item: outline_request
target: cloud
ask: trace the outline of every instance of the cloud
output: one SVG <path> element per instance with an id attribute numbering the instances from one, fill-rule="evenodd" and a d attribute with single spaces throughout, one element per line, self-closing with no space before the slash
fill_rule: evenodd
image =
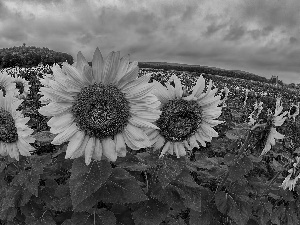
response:
<path id="1" fill-rule="evenodd" d="M 294 37 L 290 37 L 289 42 L 290 40 L 290 44 L 296 44 L 300 41 L 298 39 Z"/>
<path id="2" fill-rule="evenodd" d="M 296 0 L 285 1 L 257 0 L 248 1 L 232 0 L 198 0 L 181 1 L 177 0 L 113 0 L 85 0 L 68 0 L 64 1 L 56 0 L 0 0 L 0 48 L 20 45 L 24 42 L 28 45 L 47 47 L 54 50 L 68 52 L 75 58 L 78 51 L 82 51 L 87 60 L 91 60 L 95 49 L 98 45 L 104 57 L 111 51 L 121 50 L 122 55 L 131 54 L 132 60 L 147 61 L 164 61 L 205 65 L 233 69 L 241 69 L 268 77 L 272 75 L 283 75 L 282 79 L 288 81 L 300 71 L 299 59 L 300 21 L 299 14 L 300 2 Z"/>
<path id="3" fill-rule="evenodd" d="M 222 29 L 227 25 L 225 24 L 220 24 L 212 23 L 208 25 L 206 30 L 204 34 L 205 36 L 209 37 L 213 35 Z"/>
<path id="4" fill-rule="evenodd" d="M 240 1 L 239 5 L 240 9 L 238 13 L 241 19 L 254 21 L 264 26 L 272 26 L 276 27 L 279 26 L 293 29 L 299 25 L 300 13 L 299 15 L 300 3 L 298 0 L 282 1 L 274 0 L 276 1 L 270 0 L 263 0 L 265 1 L 257 0 L 250 1 Z"/>
<path id="5" fill-rule="evenodd" d="M 240 39 L 244 36 L 245 32 L 245 28 L 243 26 L 235 25 L 231 25 L 229 29 L 227 34 L 225 35 L 223 40 L 228 41 L 236 41 Z"/>

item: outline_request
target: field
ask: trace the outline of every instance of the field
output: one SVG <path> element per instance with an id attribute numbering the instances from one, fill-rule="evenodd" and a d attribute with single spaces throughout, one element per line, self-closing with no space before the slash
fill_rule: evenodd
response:
<path id="1" fill-rule="evenodd" d="M 27 125 L 34 130 L 33 135 L 37 141 L 31 144 L 35 149 L 32 156 L 28 157 L 21 156 L 19 161 L 6 157 L 0 158 L 0 223 L 5 224 L 61 224 L 65 225 L 78 224 L 112 224 L 129 225 L 133 224 L 208 225 L 226 224 L 247 225 L 294 225 L 300 223 L 299 204 L 300 189 L 297 183 L 299 173 L 300 133 L 299 107 L 300 97 L 297 91 L 265 83 L 208 74 L 203 74 L 207 85 L 209 80 L 213 81 L 212 89 L 217 88 L 216 95 L 220 95 L 222 100 L 222 112 L 218 120 L 224 122 L 214 127 L 219 135 L 206 143 L 205 147 L 198 144 L 188 151 L 186 156 L 178 158 L 174 155 L 168 154 L 159 159 L 160 151 L 153 151 L 152 147 L 135 150 L 128 148 L 126 157 L 120 157 L 114 162 L 105 161 L 93 162 L 87 167 L 82 158 L 72 159 L 65 159 L 66 144 L 56 145 L 50 144 L 56 135 L 51 133 L 48 124 L 50 117 L 41 115 L 38 111 L 41 106 L 48 103 L 46 98 L 41 98 L 40 88 L 52 77 L 51 67 L 40 67 L 21 69 L 4 69 L 11 77 L 16 74 L 27 81 L 30 86 L 29 91 L 26 95 L 19 96 L 23 101 L 18 108 L 25 117 L 31 117 Z M 201 74 L 178 71 L 169 71 L 147 68 L 139 69 L 139 77 L 151 74 L 150 82 L 157 81 L 166 85 L 170 77 L 175 74 L 186 88 L 186 94 L 191 94 L 194 86 Z M 275 112 L 281 106 L 285 119 L 282 125 L 274 125 Z M 275 128 L 277 133 L 284 134 L 284 138 L 269 137 Z M 22 92 L 25 88 L 20 85 L 16 85 Z M 267 144 L 271 148 L 264 152 Z"/>

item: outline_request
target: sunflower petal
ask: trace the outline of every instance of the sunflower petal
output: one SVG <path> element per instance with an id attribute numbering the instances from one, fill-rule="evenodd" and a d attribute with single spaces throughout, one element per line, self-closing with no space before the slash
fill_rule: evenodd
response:
<path id="1" fill-rule="evenodd" d="M 116 146 L 115 142 L 110 138 L 105 138 L 107 139 L 103 139 L 102 142 L 103 151 L 103 155 L 108 158 L 108 160 L 113 162 L 116 161 L 117 157 Z"/>
<path id="2" fill-rule="evenodd" d="M 92 158 L 98 161 L 100 161 L 102 158 L 102 154 L 103 150 L 102 145 L 100 139 L 96 138 L 95 141 L 95 147 Z"/>
<path id="3" fill-rule="evenodd" d="M 59 145 L 69 140 L 71 136 L 72 137 L 78 130 L 78 129 L 75 123 L 74 123 L 65 130 L 61 133 L 60 133 L 55 137 L 51 143 L 51 144 L 55 145 Z"/>
<path id="4" fill-rule="evenodd" d="M 94 151 L 95 145 L 95 137 L 90 137 L 85 149 L 85 161 L 86 165 L 89 165 L 91 161 L 92 155 Z"/>
<path id="5" fill-rule="evenodd" d="M 83 141 L 85 136 L 84 132 L 80 131 L 77 131 L 70 139 L 69 143 L 67 147 L 65 158 L 68 159 L 66 158 L 71 158 L 71 157 L 76 150 L 80 147 Z"/>
<path id="6" fill-rule="evenodd" d="M 127 56 L 122 57 L 120 61 L 116 76 L 113 81 L 113 84 L 119 83 L 118 82 L 127 72 L 128 67 L 129 63 L 129 57 L 130 59 L 129 55 L 125 55 Z"/>
<path id="7" fill-rule="evenodd" d="M 94 78 L 97 84 L 100 84 L 98 83 L 103 82 L 102 74 L 104 63 L 102 55 L 98 47 L 97 47 L 94 53 L 92 63 L 92 69 Z"/>

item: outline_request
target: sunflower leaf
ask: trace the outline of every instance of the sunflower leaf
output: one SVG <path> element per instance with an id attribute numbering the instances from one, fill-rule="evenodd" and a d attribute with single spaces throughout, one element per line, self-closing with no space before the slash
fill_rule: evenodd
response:
<path id="1" fill-rule="evenodd" d="M 162 203 L 156 200 L 148 200 L 144 205 L 134 212 L 133 213 L 133 219 L 135 220 L 135 224 L 152 225 L 159 225 L 166 217 L 168 213 L 169 209 L 168 205 Z"/>
<path id="2" fill-rule="evenodd" d="M 70 186 L 72 203 L 74 208 L 80 203 L 94 193 L 106 182 L 112 171 L 109 162 L 103 160 L 101 161 L 94 161 L 87 167 L 84 161 L 84 158 L 80 157 L 82 158 L 75 159 L 73 163 L 71 171 Z"/>
<path id="3" fill-rule="evenodd" d="M 174 181 L 177 177 L 182 171 L 185 166 L 183 159 L 176 159 L 164 158 L 162 161 L 162 167 L 157 171 L 158 179 L 160 182 L 163 188 L 165 188 L 170 182 Z"/>
<path id="4" fill-rule="evenodd" d="M 95 193 L 95 197 L 100 200 L 106 203 L 113 203 L 120 204 L 135 203 L 143 201 L 148 200 L 147 196 L 144 193 L 136 179 L 132 176 L 125 170 L 121 168 L 113 168 L 111 175 L 108 179 L 106 183 Z"/>
<path id="5" fill-rule="evenodd" d="M 77 212 L 73 213 L 72 218 L 68 220 L 64 221 L 63 225 L 78 225 L 76 224 L 85 225 L 95 224 L 100 225 L 115 225 L 116 223 L 116 219 L 113 213 L 112 212 L 102 208 L 103 209 L 90 210 L 90 212 L 89 213 L 85 212 Z"/>
<path id="6" fill-rule="evenodd" d="M 39 185 L 40 177 L 43 173 L 43 169 L 45 165 L 49 164 L 51 159 L 49 155 L 46 155 L 42 157 L 32 158 L 31 168 L 27 170 L 20 171 L 14 178 L 12 182 L 13 185 L 19 185 L 26 189 L 31 193 L 36 196 L 38 196 L 38 189 Z"/>
<path id="7" fill-rule="evenodd" d="M 204 212 L 199 213 L 199 212 L 194 210 L 190 210 L 189 216 L 189 220 L 190 224 L 197 225 L 211 225 L 213 221 L 216 222 L 214 219 L 215 216 L 216 215 L 206 211 Z"/>

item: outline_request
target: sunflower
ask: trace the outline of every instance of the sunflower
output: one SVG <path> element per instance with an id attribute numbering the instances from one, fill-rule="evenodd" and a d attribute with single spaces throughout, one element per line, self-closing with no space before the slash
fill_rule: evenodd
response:
<path id="1" fill-rule="evenodd" d="M 276 106 L 274 115 L 272 115 L 271 126 L 268 136 L 266 141 L 265 146 L 261 154 L 261 156 L 267 153 L 271 148 L 271 146 L 274 146 L 275 144 L 276 139 L 283 139 L 284 137 L 284 135 L 276 131 L 276 127 L 278 127 L 282 125 L 286 119 L 288 117 L 284 117 L 286 116 L 288 112 L 285 112 L 281 113 L 283 109 L 281 102 L 281 98 L 277 98 L 276 102 Z"/>
<path id="2" fill-rule="evenodd" d="M 16 98 L 11 94 L 7 94 L 4 98 L 2 93 L 0 91 L 0 155 L 5 156 L 9 155 L 12 158 L 19 160 L 19 156 L 20 154 L 24 156 L 31 156 L 30 151 L 33 151 L 35 149 L 28 143 L 32 143 L 36 140 L 30 136 L 33 132 L 33 130 L 29 128 L 26 124 L 30 119 L 29 117 L 23 117 L 22 113 L 16 110 L 22 102 L 23 100 L 14 99 Z"/>
<path id="3" fill-rule="evenodd" d="M 1 73 L 0 71 L 0 90 L 2 90 L 3 96 L 6 96 L 6 94 L 12 94 L 14 96 L 18 95 L 18 90 L 16 89 L 16 85 L 17 84 L 13 83 L 13 79 L 12 77 L 8 75 L 6 71 L 2 71 Z"/>
<path id="4" fill-rule="evenodd" d="M 288 113 L 288 118 L 293 118 L 294 123 L 295 122 L 295 118 L 299 115 L 299 107 L 300 103 L 299 101 L 297 105 L 293 104 L 290 108 L 289 112 Z"/>
<path id="5" fill-rule="evenodd" d="M 18 77 L 18 73 L 14 73 L 13 77 L 12 82 L 16 84 L 16 87 L 19 91 L 19 95 L 18 93 L 16 97 L 21 98 L 26 98 L 29 93 L 29 90 L 30 86 L 28 81 L 27 81 L 23 78 L 19 76 Z"/>
<path id="6" fill-rule="evenodd" d="M 55 76 L 52 74 L 50 74 L 46 73 L 41 76 L 44 77 L 39 79 L 41 83 L 44 87 L 52 87 L 49 84 L 49 83 L 51 80 L 55 80 Z M 51 102 L 51 100 L 45 96 L 43 96 L 38 100 L 40 101 L 42 105 L 46 105 Z M 55 70 L 60 69 L 59 65 L 58 64 L 54 64 L 51 69 L 53 71 L 57 71 Z M 38 94 L 43 95 L 41 91 L 39 91 Z M 64 73 L 63 76 L 65 76 Z M 58 74 L 60 73 L 55 73 Z"/>
<path id="7" fill-rule="evenodd" d="M 149 147 L 151 144 L 148 137 L 143 129 L 148 127 L 157 129 L 157 127 L 151 123 L 158 119 L 161 113 L 158 109 L 160 102 L 151 92 L 153 88 L 153 83 L 148 83 L 150 76 L 143 76 L 137 79 L 139 69 L 136 62 L 129 63 L 129 55 L 120 59 L 120 52 L 111 52 L 104 61 L 100 51 L 97 47 L 92 62 L 91 68 L 80 51 L 77 55 L 77 62 L 72 66 L 67 63 L 63 63 L 62 69 L 56 66 L 53 72 L 55 79 L 49 81 L 49 87 L 41 87 L 40 89 L 44 96 L 52 101 L 49 104 L 40 108 L 39 112 L 45 116 L 53 116 L 48 122 L 51 132 L 57 135 L 51 143 L 55 145 L 59 145 L 65 142 L 69 141 L 66 152 L 65 158 L 77 158 L 83 155 L 85 156 L 85 163 L 89 165 L 92 158 L 100 161 L 103 154 L 109 161 L 115 161 L 118 156 L 124 157 L 126 154 L 126 145 L 133 150 Z"/>
<path id="8" fill-rule="evenodd" d="M 159 130 L 151 128 L 145 129 L 150 138 L 155 151 L 156 150 L 162 149 L 160 156 L 161 157 L 167 152 L 172 155 L 175 154 L 178 158 L 187 154 L 185 148 L 189 150 L 199 146 L 198 141 L 202 146 L 206 147 L 206 142 L 210 142 L 213 137 L 217 137 L 218 133 L 211 127 L 213 127 L 224 122 L 216 120 L 214 120 L 220 116 L 222 107 L 217 107 L 221 102 L 219 95 L 215 95 L 218 89 L 212 89 L 212 81 L 209 82 L 206 92 L 204 92 L 205 86 L 205 82 L 204 77 L 200 76 L 190 95 L 183 97 L 183 92 L 181 83 L 178 77 L 175 75 L 170 78 L 170 80 L 174 80 L 174 87 L 167 82 L 167 87 L 165 87 L 157 81 L 153 81 L 155 86 L 154 93 L 162 103 L 160 108 L 162 112 L 161 116 L 156 122 L 157 127 L 160 128 Z"/>
<path id="9" fill-rule="evenodd" d="M 290 191 L 294 189 L 297 182 L 300 177 L 300 172 L 296 177 L 295 175 L 297 171 L 297 167 L 300 161 L 300 157 L 297 156 L 295 160 L 297 162 L 293 163 L 293 168 L 292 168 L 288 170 L 289 174 L 284 180 L 282 184 L 279 187 L 283 188 L 284 190 L 288 188 L 289 188 Z"/>
<path id="10" fill-rule="evenodd" d="M 258 103 L 257 100 L 254 104 L 254 109 L 250 114 L 248 118 L 249 118 L 249 120 L 248 124 L 251 126 L 255 124 L 263 108 L 262 106 L 263 102 Z"/>
<path id="11" fill-rule="evenodd" d="M 227 87 L 223 87 L 225 88 L 221 90 L 220 93 L 221 98 L 220 105 L 222 107 L 227 107 L 226 101 L 227 101 L 229 93 L 230 92 L 228 88 Z"/>

